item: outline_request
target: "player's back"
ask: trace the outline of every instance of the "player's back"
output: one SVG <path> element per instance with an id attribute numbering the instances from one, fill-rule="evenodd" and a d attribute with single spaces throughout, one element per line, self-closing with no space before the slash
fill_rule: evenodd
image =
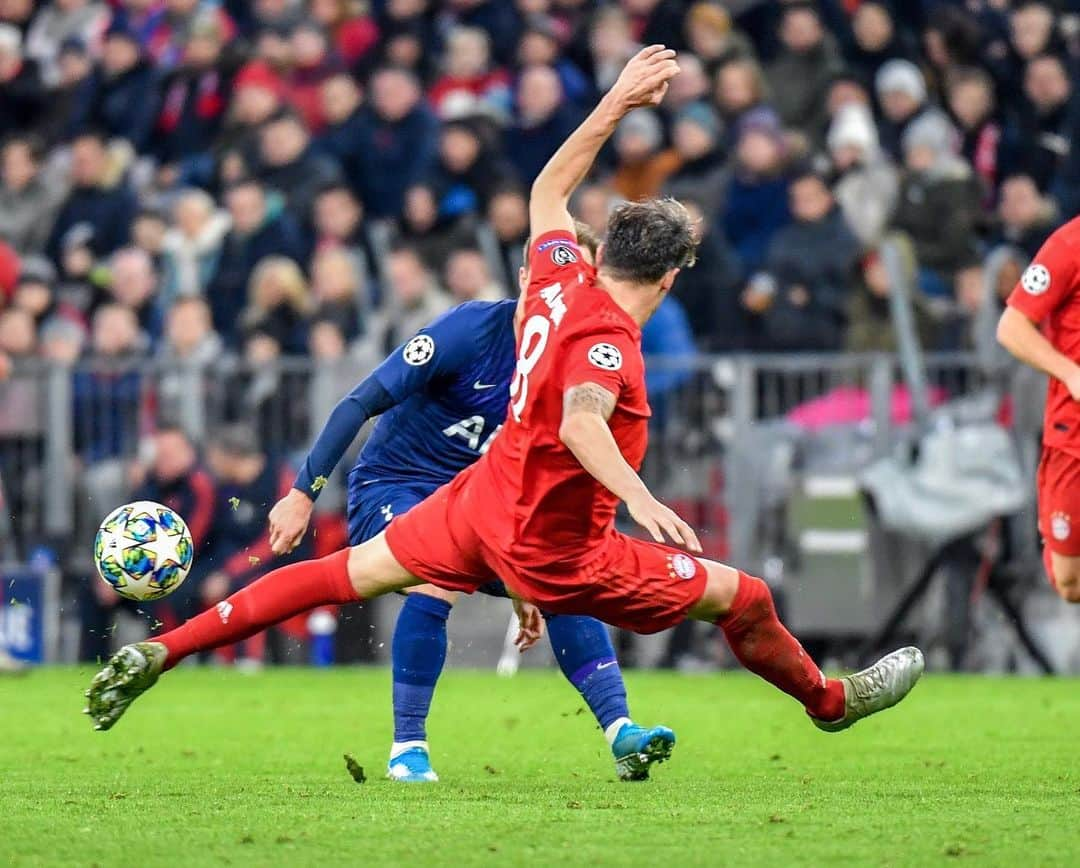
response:
<path id="1" fill-rule="evenodd" d="M 514 364 L 513 318 L 515 303 L 511 301 L 468 302 L 448 311 L 385 360 L 372 374 L 398 403 L 379 419 L 351 474 L 359 482 L 410 480 L 436 486 L 445 483 L 487 451 L 505 417 L 507 383 Z"/>
<path id="2" fill-rule="evenodd" d="M 579 565 L 588 562 L 593 544 L 612 530 L 618 499 L 587 472 L 559 438 L 565 390 L 581 383 L 596 383 L 617 397 L 617 405 L 608 423 L 626 461 L 637 470 L 646 452 L 648 410 L 638 324 L 596 285 L 594 270 L 580 262 L 576 246 L 566 233 L 549 233 L 537 239 L 530 254 L 531 278 L 518 345 L 518 362 L 510 388 L 510 405 L 504 429 L 475 473 L 474 496 L 495 499 L 499 508 L 477 512 L 477 525 L 512 559 L 536 568 L 546 564 Z"/>

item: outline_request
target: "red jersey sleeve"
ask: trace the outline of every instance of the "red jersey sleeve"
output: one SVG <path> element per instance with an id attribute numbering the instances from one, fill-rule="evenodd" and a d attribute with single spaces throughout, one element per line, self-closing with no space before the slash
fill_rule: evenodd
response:
<path id="1" fill-rule="evenodd" d="M 1007 299 L 1008 305 L 1018 310 L 1035 323 L 1039 323 L 1074 293 L 1077 286 L 1079 251 L 1075 242 L 1075 237 L 1059 230 L 1049 237 L 1025 271 Z"/>
<path id="2" fill-rule="evenodd" d="M 584 260 L 575 235 L 565 230 L 553 230 L 545 233 L 531 241 L 528 258 L 529 282 L 526 292 L 527 296 L 532 296 L 541 290 L 554 284 L 559 284 L 564 291 L 586 280 L 590 267 Z"/>
<path id="3" fill-rule="evenodd" d="M 565 350 L 563 369 L 563 390 L 585 383 L 593 383 L 599 385 L 619 398 L 627 387 L 643 378 L 640 350 L 631 336 L 618 329 L 584 336 L 568 344 Z"/>

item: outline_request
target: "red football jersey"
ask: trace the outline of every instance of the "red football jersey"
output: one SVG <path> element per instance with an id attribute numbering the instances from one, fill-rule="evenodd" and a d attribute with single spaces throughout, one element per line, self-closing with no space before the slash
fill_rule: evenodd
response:
<path id="1" fill-rule="evenodd" d="M 565 390 L 584 383 L 597 383 L 618 398 L 609 426 L 624 458 L 637 470 L 646 451 L 649 410 L 646 394 L 639 325 L 595 284 L 595 271 L 583 262 L 574 235 L 558 230 L 535 238 L 530 251 L 530 281 L 527 291 L 515 373 L 510 385 L 510 402 L 506 424 L 486 455 L 475 465 L 471 481 L 474 504 L 486 504 L 471 521 L 479 532 L 502 549 L 508 558 L 535 568 L 583 566 L 596 554 L 595 544 L 612 531 L 618 498 L 588 474 L 559 439 Z"/>
<path id="2" fill-rule="evenodd" d="M 1041 324 L 1044 335 L 1060 353 L 1080 363 L 1080 241 L 1080 218 L 1075 218 L 1054 232 L 1038 252 L 1009 296 L 1008 305 L 1018 310 L 1034 322 Z M 1059 380 L 1051 376 L 1045 409 L 1043 443 L 1080 457 L 1080 405 Z"/>

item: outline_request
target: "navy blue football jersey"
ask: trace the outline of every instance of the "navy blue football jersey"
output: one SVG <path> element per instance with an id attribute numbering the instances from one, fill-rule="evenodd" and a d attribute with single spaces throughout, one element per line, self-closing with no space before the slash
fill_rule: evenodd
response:
<path id="1" fill-rule="evenodd" d="M 372 374 L 397 404 L 380 416 L 349 477 L 352 485 L 403 479 L 437 486 L 449 481 L 486 451 L 506 418 L 509 386 L 516 361 L 513 321 L 516 305 L 513 300 L 493 302 L 466 302 L 442 315 L 391 354 Z"/>

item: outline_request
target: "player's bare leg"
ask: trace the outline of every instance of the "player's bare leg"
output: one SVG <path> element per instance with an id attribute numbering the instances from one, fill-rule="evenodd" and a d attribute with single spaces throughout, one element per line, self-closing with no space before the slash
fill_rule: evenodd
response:
<path id="1" fill-rule="evenodd" d="M 93 680 L 86 694 L 88 701 L 85 711 L 92 718 L 96 730 L 110 729 L 134 701 L 156 683 L 160 675 L 191 654 L 233 644 L 298 614 L 320 606 L 349 603 L 372 598 L 421 583 L 397 562 L 386 543 L 384 533 L 359 546 L 319 559 L 288 565 L 271 572 L 173 630 L 155 638 L 120 649 Z"/>
<path id="2" fill-rule="evenodd" d="M 1070 603 L 1080 603 L 1080 556 L 1070 556 L 1053 552 L 1048 548 L 1044 548 L 1044 563 L 1052 585 L 1060 597 Z"/>
<path id="3" fill-rule="evenodd" d="M 921 676 L 924 666 L 923 656 L 916 647 L 902 648 L 887 655 L 865 670 L 840 679 L 827 679 L 797 641 L 778 619 L 769 589 L 765 582 L 719 563 L 702 560 L 708 572 L 705 594 L 690 612 L 690 617 L 716 624 L 721 627 L 734 654 L 745 667 L 803 703 L 814 724 L 826 731 L 839 731 L 866 717 L 895 705 L 907 695 Z"/>

